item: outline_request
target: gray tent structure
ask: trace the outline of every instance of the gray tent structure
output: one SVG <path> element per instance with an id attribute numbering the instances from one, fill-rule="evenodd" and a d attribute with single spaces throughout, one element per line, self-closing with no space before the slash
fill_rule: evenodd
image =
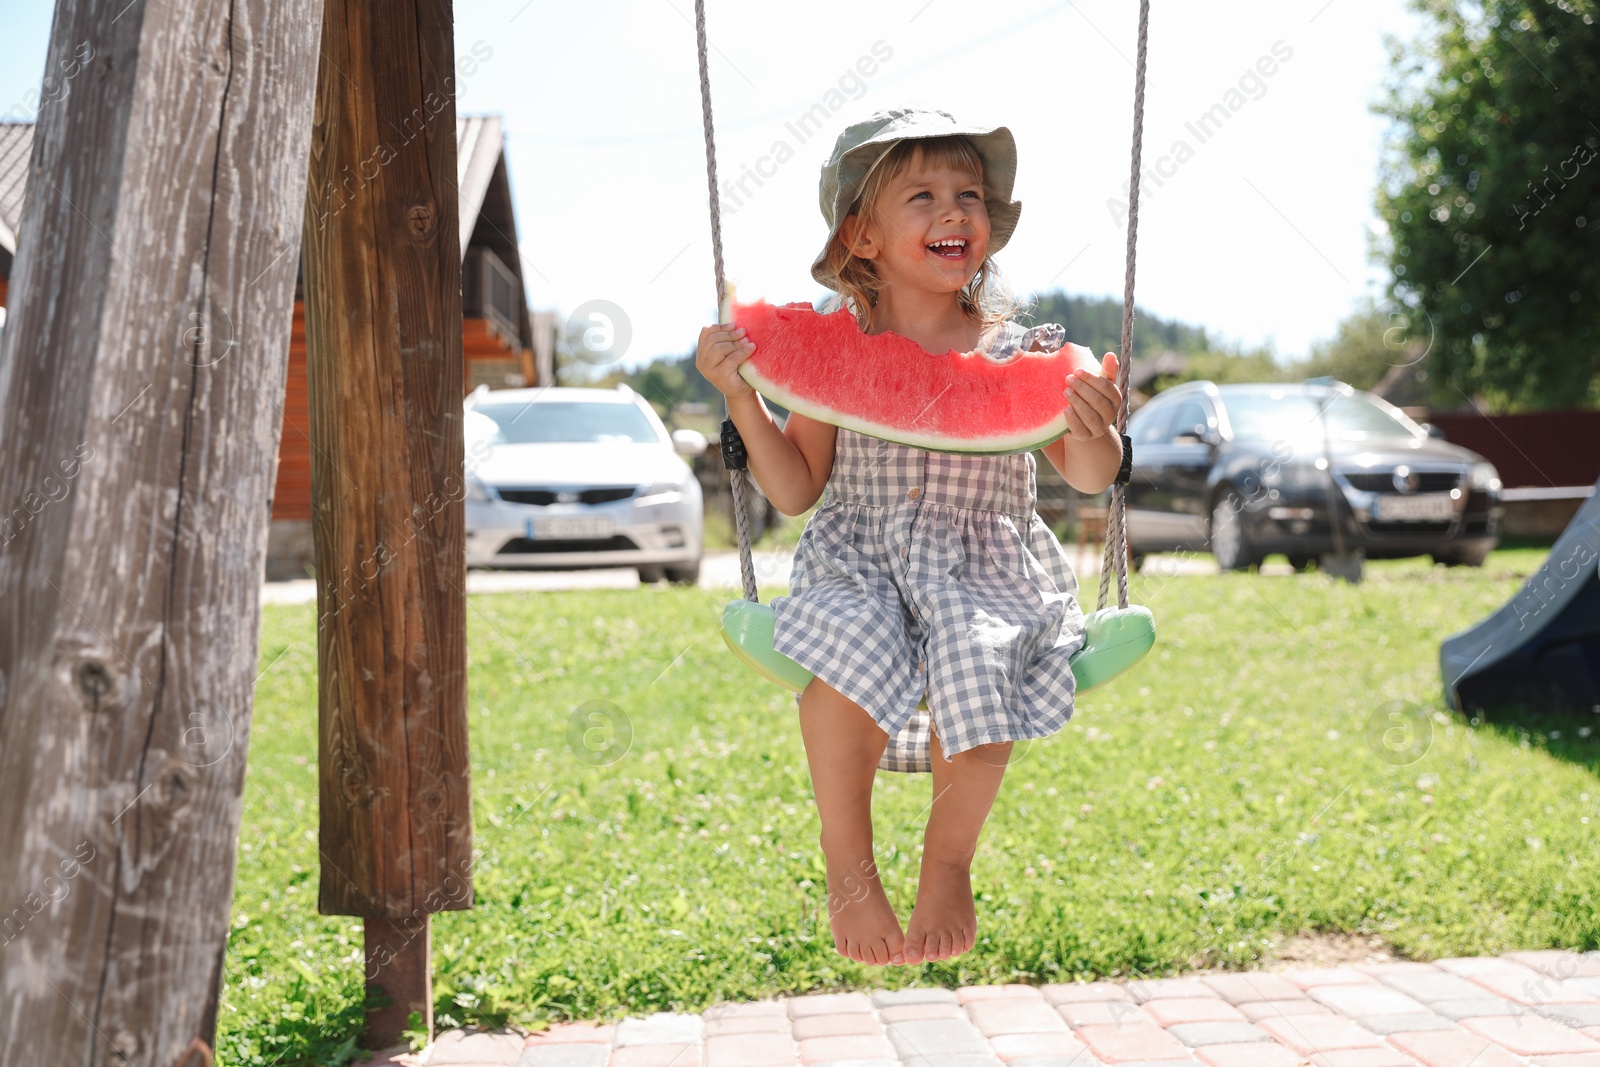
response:
<path id="1" fill-rule="evenodd" d="M 1459 712 L 1519 704 L 1546 710 L 1600 711 L 1600 515 L 1599 483 L 1558 539 L 1545 562 L 1509 601 L 1475 626 L 1444 639 L 1439 654 L 1446 701 Z"/>

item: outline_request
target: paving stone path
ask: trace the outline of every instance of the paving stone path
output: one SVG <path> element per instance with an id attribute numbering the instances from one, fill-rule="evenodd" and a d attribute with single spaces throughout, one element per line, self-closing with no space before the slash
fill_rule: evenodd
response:
<path id="1" fill-rule="evenodd" d="M 613 1024 L 563 1023 L 535 1035 L 449 1031 L 421 1054 L 378 1058 L 374 1067 L 1103 1067 L 1509 1067 L 1600 1067 L 1600 952 L 1537 951 L 1489 957 L 1367 964 L 1315 969 L 1203 974 L 1195 977 L 1073 984 L 979 986 L 809 995 L 758 1002 L 717 1005 L 700 1014 L 658 1013 Z"/>

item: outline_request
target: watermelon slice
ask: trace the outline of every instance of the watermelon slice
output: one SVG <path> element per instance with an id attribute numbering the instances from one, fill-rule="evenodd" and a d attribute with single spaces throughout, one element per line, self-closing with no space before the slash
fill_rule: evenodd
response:
<path id="1" fill-rule="evenodd" d="M 999 363 L 981 351 L 931 354 L 914 341 L 893 332 L 864 335 L 848 308 L 821 314 L 804 302 L 773 306 L 764 302 L 745 305 L 732 302 L 733 320 L 756 346 L 753 354 L 740 365 L 741 376 L 760 394 L 794 412 L 878 438 L 936 452 L 987 454 L 1025 453 L 1049 443 L 1066 432 L 1064 388 L 1067 376 L 1080 368 L 1100 375 L 1100 363 L 1088 348 L 1068 343 L 1055 352 L 1025 352 Z"/>

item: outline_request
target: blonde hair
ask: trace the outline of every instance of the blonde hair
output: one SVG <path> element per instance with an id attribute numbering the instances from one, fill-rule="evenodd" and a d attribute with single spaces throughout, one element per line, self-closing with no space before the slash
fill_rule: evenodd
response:
<path id="1" fill-rule="evenodd" d="M 859 194 L 845 215 L 877 220 L 877 203 L 885 187 L 911 166 L 918 154 L 929 167 L 944 167 L 971 172 L 983 181 L 987 198 L 992 192 L 985 179 L 981 157 L 967 137 L 957 135 L 931 138 L 906 138 L 894 144 L 868 171 Z M 873 311 L 884 285 L 872 261 L 855 255 L 842 241 L 843 220 L 825 250 L 825 262 L 837 279 L 841 290 L 825 300 L 822 311 L 850 307 L 864 333 L 871 329 Z M 1002 279 L 992 257 L 987 256 L 974 276 L 956 295 L 962 311 L 985 330 L 1032 306 L 1015 294 Z"/>

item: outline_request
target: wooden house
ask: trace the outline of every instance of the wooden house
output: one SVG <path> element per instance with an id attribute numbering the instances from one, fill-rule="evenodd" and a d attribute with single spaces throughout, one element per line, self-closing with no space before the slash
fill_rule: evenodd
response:
<path id="1" fill-rule="evenodd" d="M 553 385 L 554 315 L 530 312 L 504 152 L 504 129 L 498 115 L 460 116 L 457 121 L 457 165 L 463 271 L 463 397 L 481 383 L 496 388 Z M 296 287 L 286 394 L 282 404 L 283 424 L 272 504 L 266 576 L 276 579 L 308 576 L 312 560 L 311 451 L 302 276 Z M 2 315 L 12 265 L 23 223 L 24 194 L 34 131 L 32 123 L 0 123 L 0 311 Z"/>

